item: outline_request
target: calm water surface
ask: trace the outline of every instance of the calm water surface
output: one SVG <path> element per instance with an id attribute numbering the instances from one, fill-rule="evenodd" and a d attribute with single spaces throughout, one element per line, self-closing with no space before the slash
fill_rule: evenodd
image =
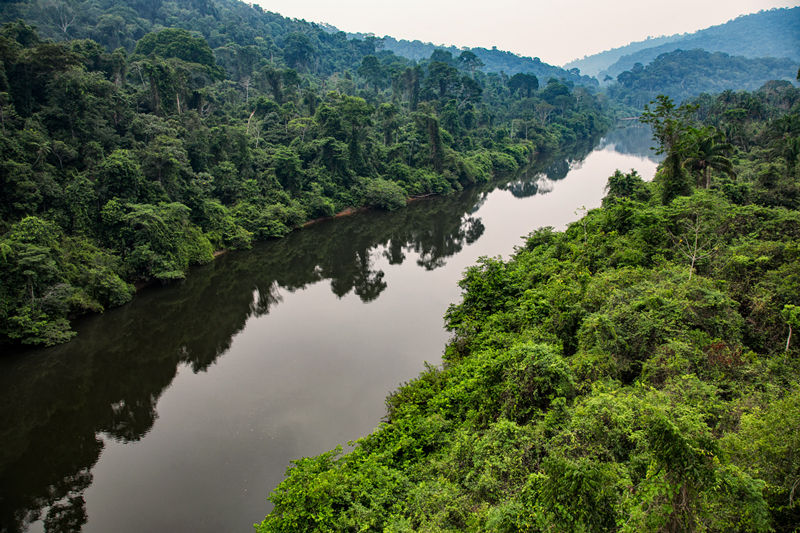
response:
<path id="1" fill-rule="evenodd" d="M 144 290 L 131 304 L 78 323 L 79 336 L 68 345 L 0 359 L 0 530 L 115 532 L 170 531 L 214 532 L 247 531 L 270 510 L 267 494 L 280 482 L 291 459 L 322 452 L 373 431 L 385 413 L 383 398 L 399 384 L 418 375 L 426 361 L 437 364 L 448 337 L 441 320 L 448 305 L 459 300 L 458 282 L 464 269 L 481 256 L 509 255 L 527 233 L 541 226 L 565 227 L 586 209 L 599 206 L 607 178 L 616 169 L 636 169 L 649 180 L 657 164 L 648 154 L 649 134 L 641 129 L 615 131 L 586 156 L 557 161 L 500 186 L 475 188 L 450 197 L 420 201 L 396 213 L 371 213 L 325 222 L 247 251 L 228 254 L 190 274 L 183 283 Z"/>

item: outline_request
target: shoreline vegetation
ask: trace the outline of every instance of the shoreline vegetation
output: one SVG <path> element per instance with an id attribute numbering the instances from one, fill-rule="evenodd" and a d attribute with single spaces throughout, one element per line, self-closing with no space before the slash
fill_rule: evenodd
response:
<path id="1" fill-rule="evenodd" d="M 593 78 L 494 50 L 481 58 L 470 50 L 438 49 L 415 61 L 392 53 L 371 35 L 358 40 L 316 24 L 288 19 L 236 0 L 79 0 L 0 2 L 0 346 L 5 354 L 73 339 L 72 319 L 129 303 L 138 289 L 183 279 L 193 266 L 312 225 L 373 209 L 390 210 L 486 184 L 596 139 L 618 118 L 636 115 L 651 128 L 662 159 L 652 183 L 624 170 L 610 175 L 603 203 L 560 232 L 542 227 L 527 235 L 508 260 L 484 257 L 463 273 L 461 299 L 443 317 L 452 336 L 438 366 L 430 365 L 386 398 L 386 417 L 373 433 L 342 449 L 295 460 L 269 498 L 275 507 L 255 528 L 258 533 L 309 531 L 462 532 L 796 532 L 800 517 L 800 90 L 784 78 L 795 72 L 790 60 L 750 59 L 695 50 L 670 52 L 620 74 L 604 95 Z M 7 515 L 24 527 L 48 504 L 44 528 L 80 528 L 88 519 L 83 496 L 103 442 L 92 424 L 74 449 L 89 460 L 63 479 L 47 464 L 38 473 L 48 480 L 42 492 Z M 107 424 L 117 423 L 115 405 L 152 426 L 158 396 L 136 386 L 143 399 L 126 405 L 100 400 Z M 31 394 L 30 401 L 61 427 L 90 402 L 50 405 L 56 396 Z M 34 419 L 11 452 L 49 447 Z M 177 368 L 167 361 L 156 390 L 167 388 Z M 496 73 L 498 66 L 524 64 L 539 72 Z M 758 90 L 708 93 L 744 81 Z M 230 334 L 200 365 L 206 367 L 229 345 Z M 70 360 L 46 368 L 59 381 Z M 235 332 L 252 315 L 228 316 Z M 242 289 L 242 308 L 248 308 L 253 287 Z M 147 367 L 151 360 L 133 357 L 134 366 Z"/>
<path id="2" fill-rule="evenodd" d="M 386 399 L 387 413 L 382 424 L 343 455 L 341 448 L 292 462 L 282 483 L 269 496 L 275 508 L 255 528 L 259 533 L 298 531 L 532 531 L 761 531 L 792 532 L 800 521 L 800 500 L 794 496 L 800 475 L 800 350 L 791 333 L 800 327 L 800 153 L 792 148 L 800 137 L 800 89 L 774 82 L 753 93 L 727 93 L 680 106 L 661 96 L 646 108 L 642 120 L 652 126 L 663 160 L 652 183 L 620 170 L 610 177 L 603 203 L 560 233 L 544 227 L 531 233 L 508 260 L 484 258 L 464 273 L 461 301 L 446 312 L 446 327 L 453 333 L 440 366 L 428 365 L 419 377 L 402 385 Z"/>
<path id="3" fill-rule="evenodd" d="M 16 21 L 0 28 L 0 105 L 3 131 L 0 223 L 0 345 L 53 345 L 73 338 L 70 319 L 128 303 L 138 287 L 183 278 L 191 265 L 209 262 L 223 250 L 248 248 L 252 242 L 277 238 L 318 219 L 341 216 L 365 207 L 392 210 L 418 198 L 447 194 L 516 171 L 538 157 L 596 137 L 611 125 L 607 105 L 585 89 L 553 78 L 542 84 L 530 73 L 508 77 L 480 72 L 480 62 L 466 52 L 457 57 L 441 51 L 419 64 L 377 49 L 374 40 L 348 41 L 310 27 L 281 35 L 282 48 L 235 45 L 211 49 L 206 38 L 182 29 L 155 29 L 122 48 L 110 49 L 88 39 L 46 41 L 26 22 Z"/>
<path id="4" fill-rule="evenodd" d="M 385 208 L 377 207 L 362 206 L 360 207 L 347 207 L 338 212 L 331 215 L 320 217 L 306 221 L 290 229 L 290 232 L 306 229 L 317 224 L 372 211 L 386 210 Z M 431 200 L 442 197 L 442 194 L 432 193 L 424 194 L 406 197 L 404 206 L 396 207 L 393 209 L 400 209 L 418 201 Z M 135 292 L 137 293 L 146 288 L 153 286 L 159 280 L 146 280 L 134 284 Z M 236 249 L 225 248 L 225 249 L 214 250 L 211 261 Z M 505 178 L 502 176 L 494 176 L 488 183 L 496 181 L 499 183 Z M 532 161 L 530 165 L 540 164 L 541 162 Z M 549 154 L 556 157 L 559 154 Z M 479 184 L 470 184 L 469 186 L 477 185 Z"/>
<path id="5" fill-rule="evenodd" d="M 293 228 L 292 231 L 301 230 L 312 226 L 321 223 L 368 212 L 377 208 L 364 207 L 354 208 L 349 207 L 332 215 L 309 220 Z M 433 199 L 440 196 L 433 193 L 429 194 L 406 198 L 406 205 L 420 200 Z M 138 282 L 134 285 L 136 293 L 146 288 L 151 287 L 157 280 L 146 280 L 148 281 Z M 216 250 L 212 253 L 212 260 L 228 253 L 233 250 L 227 248 Z"/>

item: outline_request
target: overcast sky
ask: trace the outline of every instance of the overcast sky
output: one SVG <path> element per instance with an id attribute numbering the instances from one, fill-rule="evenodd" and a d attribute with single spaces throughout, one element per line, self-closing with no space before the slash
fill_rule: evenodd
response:
<path id="1" fill-rule="evenodd" d="M 253 0 L 268 10 L 290 17 L 331 24 L 344 31 L 374 33 L 378 36 L 389 35 L 396 38 L 460 46 L 494 47 L 537 58 L 552 64 L 561 65 L 571 60 L 652 36 L 689 32 L 725 22 L 739 15 L 776 7 L 792 7 L 800 4 L 799 0 L 551 0 Z"/>

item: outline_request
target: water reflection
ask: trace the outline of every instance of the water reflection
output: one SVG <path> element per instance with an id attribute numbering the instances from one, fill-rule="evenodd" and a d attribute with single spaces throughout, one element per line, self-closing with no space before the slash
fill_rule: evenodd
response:
<path id="1" fill-rule="evenodd" d="M 615 151 L 624 154 L 647 158 L 654 162 L 659 162 L 660 158 L 652 148 L 655 143 L 652 137 L 652 130 L 648 125 L 642 124 L 637 121 L 631 121 L 627 126 L 615 129 L 610 132 L 600 141 L 599 148 L 613 147 Z"/>
<path id="2" fill-rule="evenodd" d="M 251 318 L 265 315 L 282 302 L 281 291 L 296 291 L 327 280 L 333 293 L 341 298 L 352 292 L 365 302 L 376 300 L 387 288 L 384 272 L 376 265 L 382 256 L 391 265 L 400 265 L 412 254 L 420 268 L 433 271 L 485 233 L 483 221 L 474 215 L 496 183 L 443 198 L 419 201 L 395 213 L 370 213 L 324 222 L 293 233 L 282 240 L 258 245 L 251 251 L 228 254 L 195 271 L 182 283 L 144 290 L 131 304 L 78 323 L 79 336 L 67 345 L 6 358 L 0 364 L 0 531 L 24 531 L 30 523 L 41 520 L 46 531 L 77 531 L 88 521 L 84 493 L 92 483 L 92 471 L 108 439 L 129 443 L 143 438 L 153 427 L 158 416 L 156 404 L 184 364 L 196 372 L 204 371 L 231 347 L 232 339 Z M 521 198 L 538 193 L 543 175 L 550 180 L 562 179 L 573 163 L 573 159 L 553 162 L 530 169 L 500 187 Z"/>
<path id="3" fill-rule="evenodd" d="M 515 178 L 497 185 L 500 190 L 508 190 L 515 198 L 527 198 L 539 194 L 546 194 L 550 189 L 552 182 L 563 180 L 586 156 L 590 152 L 594 149 L 594 144 L 586 143 L 575 147 L 569 158 L 560 157 L 549 159 L 523 169 Z"/>

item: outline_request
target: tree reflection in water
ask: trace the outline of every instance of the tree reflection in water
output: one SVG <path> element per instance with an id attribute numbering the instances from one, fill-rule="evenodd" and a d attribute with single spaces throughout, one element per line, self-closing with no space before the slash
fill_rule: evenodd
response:
<path id="1" fill-rule="evenodd" d="M 143 290 L 131 304 L 78 322 L 79 336 L 67 345 L 6 357 L 0 363 L 0 531 L 24 531 L 32 521 L 42 520 L 46 531 L 78 531 L 88 520 L 83 495 L 92 482 L 92 471 L 107 438 L 128 443 L 143 438 L 155 424 L 158 400 L 174 379 L 181 364 L 197 372 L 204 371 L 229 349 L 233 338 L 251 317 L 263 316 L 282 302 L 281 291 L 295 291 L 327 279 L 333 293 L 341 298 L 352 291 L 364 302 L 376 300 L 387 287 L 384 272 L 375 266 L 377 258 L 385 258 L 391 266 L 402 264 L 410 253 L 416 255 L 416 265 L 429 271 L 442 267 L 449 258 L 484 235 L 484 224 L 474 215 L 493 188 L 500 186 L 520 198 L 538 193 L 542 173 L 552 180 L 563 178 L 571 163 L 564 161 L 531 168 L 505 183 L 474 187 L 448 197 L 413 202 L 406 208 L 393 213 L 373 212 L 319 223 L 274 242 L 262 243 L 250 251 L 230 253 L 203 267 L 194 269 L 184 282 Z"/>
<path id="2" fill-rule="evenodd" d="M 655 152 L 653 148 L 654 142 L 652 138 L 652 131 L 648 125 L 642 124 L 637 121 L 632 121 L 627 126 L 615 129 L 609 132 L 606 136 L 602 138 L 597 149 L 603 149 L 609 147 L 622 154 L 632 155 L 647 158 L 656 163 L 660 162 L 660 158 Z"/>

